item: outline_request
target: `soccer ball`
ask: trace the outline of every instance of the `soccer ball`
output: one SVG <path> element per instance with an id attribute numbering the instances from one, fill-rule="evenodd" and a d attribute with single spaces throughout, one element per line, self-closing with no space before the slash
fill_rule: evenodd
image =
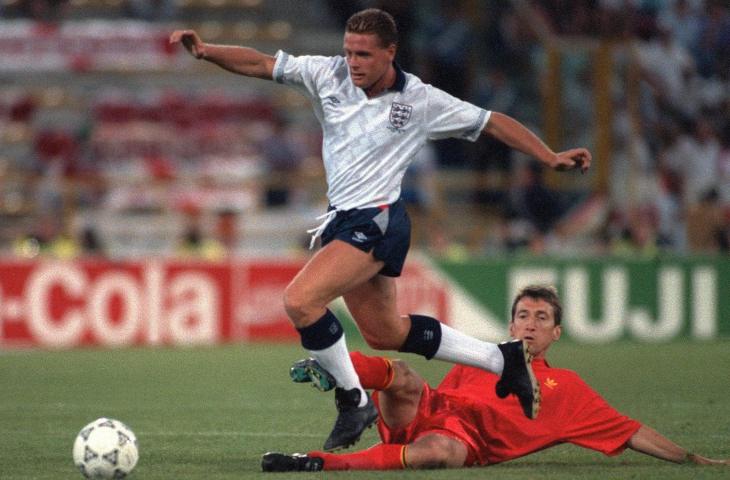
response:
<path id="1" fill-rule="evenodd" d="M 135 434 L 123 423 L 117 420 L 103 417 L 96 420 L 83 427 L 76 437 L 73 448 L 73 460 L 85 478 L 101 480 L 114 479 L 122 479 L 133 470 L 138 460 L 138 444 Z"/>

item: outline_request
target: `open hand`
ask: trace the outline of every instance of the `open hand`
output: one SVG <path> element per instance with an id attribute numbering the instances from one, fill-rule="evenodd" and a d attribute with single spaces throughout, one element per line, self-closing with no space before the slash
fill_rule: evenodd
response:
<path id="1" fill-rule="evenodd" d="M 169 37 L 169 44 L 182 43 L 187 50 L 197 59 L 203 58 L 205 54 L 205 45 L 194 30 L 175 30 Z"/>

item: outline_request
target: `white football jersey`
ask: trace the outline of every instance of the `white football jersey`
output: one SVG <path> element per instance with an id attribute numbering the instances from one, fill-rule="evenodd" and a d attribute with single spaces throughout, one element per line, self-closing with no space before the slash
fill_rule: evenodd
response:
<path id="1" fill-rule="evenodd" d="M 375 98 L 368 98 L 363 90 L 352 83 L 346 61 L 343 56 L 292 56 L 280 50 L 276 55 L 273 77 L 275 81 L 295 87 L 311 100 L 315 114 L 323 129 L 322 154 L 327 178 L 329 203 L 338 210 L 373 207 L 395 202 L 399 199 L 402 178 L 410 162 L 427 141 L 452 137 L 476 141 L 492 113 L 456 98 L 443 91 L 422 82 L 419 78 L 396 67 L 397 77 L 394 87 Z"/>

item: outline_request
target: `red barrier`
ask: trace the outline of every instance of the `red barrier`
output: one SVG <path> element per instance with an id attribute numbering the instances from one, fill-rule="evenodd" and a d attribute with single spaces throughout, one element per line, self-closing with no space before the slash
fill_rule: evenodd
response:
<path id="1" fill-rule="evenodd" d="M 207 345 L 230 341 L 285 340 L 295 341 L 298 337 L 286 316 L 282 302 L 284 288 L 302 266 L 302 261 L 272 261 L 262 260 L 222 263 L 201 263 L 170 260 L 152 260 L 135 262 L 82 261 L 58 262 L 0 261 L 0 347 L 34 346 L 64 348 L 82 345 L 121 346 L 132 345 Z M 424 266 L 413 261 L 398 281 L 400 310 L 404 313 L 415 312 L 430 314 L 448 323 L 447 288 Z"/>

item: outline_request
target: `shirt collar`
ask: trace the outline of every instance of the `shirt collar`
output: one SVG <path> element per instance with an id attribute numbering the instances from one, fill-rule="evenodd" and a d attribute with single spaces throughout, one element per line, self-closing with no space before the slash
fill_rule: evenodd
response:
<path id="1" fill-rule="evenodd" d="M 406 76 L 404 72 L 398 64 L 398 63 L 394 61 L 393 64 L 396 74 L 396 78 L 394 84 L 388 89 L 391 91 L 403 92 L 406 85 Z"/>
<path id="2" fill-rule="evenodd" d="M 535 358 L 531 361 L 533 362 L 533 366 L 544 366 L 548 368 L 552 368 L 545 357 L 543 356 L 544 357 Z M 540 364 L 541 364 L 543 365 L 539 365 Z"/>

